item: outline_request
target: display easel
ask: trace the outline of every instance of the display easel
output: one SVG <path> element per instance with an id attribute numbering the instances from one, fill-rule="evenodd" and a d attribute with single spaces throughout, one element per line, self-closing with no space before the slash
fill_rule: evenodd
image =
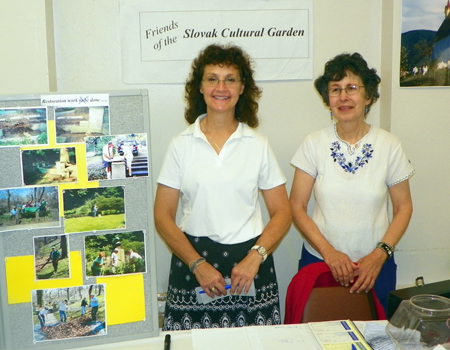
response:
<path id="1" fill-rule="evenodd" d="M 15 281 L 22 279 L 25 294 L 29 292 L 30 284 L 26 282 L 27 269 L 15 276 L 7 276 L 7 260 L 13 258 L 18 260 L 33 255 L 33 237 L 39 236 L 64 234 L 62 226 L 43 230 L 39 229 L 18 230 L 0 233 L 0 349 L 65 349 L 157 336 L 159 332 L 156 282 L 155 251 L 155 238 L 152 207 L 153 199 L 153 190 L 150 170 L 148 177 L 144 177 L 99 181 L 99 186 L 125 186 L 126 231 L 142 230 L 146 232 L 147 271 L 136 278 L 141 280 L 142 289 L 129 289 L 123 296 L 118 306 L 127 308 L 127 298 L 133 299 L 138 295 L 143 301 L 142 306 L 145 310 L 145 318 L 134 322 L 109 324 L 106 318 L 107 334 L 103 336 L 75 338 L 71 339 L 33 342 L 32 309 L 30 302 L 11 302 L 11 292 L 6 281 L 11 278 Z M 110 124 L 111 134 L 148 133 L 148 164 L 151 169 L 151 160 L 148 95 L 147 90 L 126 90 L 120 91 L 84 92 L 76 94 L 109 94 Z M 22 187 L 20 147 L 0 147 L 0 189 Z M 41 103 L 41 94 L 0 96 L 0 108 L 19 107 L 38 107 Z M 68 233 L 71 254 L 83 256 L 84 237 L 96 232 Z M 83 284 L 106 283 L 106 293 L 108 293 L 108 283 L 124 285 L 129 279 L 120 276 L 106 277 L 99 283 L 95 277 L 88 277 L 83 274 Z M 48 120 L 54 119 L 54 111 L 48 106 Z M 117 301 L 110 299 L 108 307 L 112 307 Z M 81 257 L 82 271 L 86 270 L 85 263 Z M 125 312 L 134 312 L 131 308 Z M 40 289 L 38 281 L 36 289 Z"/>

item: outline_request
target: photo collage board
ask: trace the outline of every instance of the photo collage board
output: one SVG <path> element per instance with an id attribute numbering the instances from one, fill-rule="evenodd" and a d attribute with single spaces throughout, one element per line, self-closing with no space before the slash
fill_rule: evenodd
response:
<path id="1" fill-rule="evenodd" d="M 73 347 L 73 343 L 83 338 L 92 343 L 112 341 L 112 337 L 130 335 L 130 328 L 146 336 L 155 336 L 158 332 L 155 279 L 152 208 L 151 156 L 149 140 L 148 98 L 144 89 L 119 93 L 34 95 L 14 103 L 0 100 L 0 159 L 7 160 L 8 167 L 0 169 L 0 249 L 3 243 L 5 287 L 1 289 L 7 296 L 6 314 L 2 308 L 4 327 L 15 312 L 14 307 L 29 310 L 29 318 L 20 323 L 25 328 L 18 330 L 24 345 L 50 347 Z"/>

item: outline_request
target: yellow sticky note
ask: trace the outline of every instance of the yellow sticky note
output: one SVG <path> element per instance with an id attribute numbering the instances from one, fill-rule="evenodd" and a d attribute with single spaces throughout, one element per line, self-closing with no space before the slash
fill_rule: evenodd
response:
<path id="1" fill-rule="evenodd" d="M 34 290 L 79 286 L 83 284 L 82 261 L 80 251 L 72 251 L 70 254 L 70 279 L 58 279 L 36 280 L 35 275 L 34 256 L 5 257 L 5 262 L 8 302 L 10 304 L 14 304 L 31 302 L 31 291 Z"/>
<path id="2" fill-rule="evenodd" d="M 106 283 L 106 299 L 107 325 L 113 325 L 133 322 L 144 321 L 145 319 L 145 306 L 144 283 L 143 274 L 133 274 L 131 275 L 108 277 L 98 277 L 96 281 L 99 284 Z"/>
<path id="3" fill-rule="evenodd" d="M 61 279 L 35 280 L 34 265 L 34 256 L 5 257 L 5 262 L 8 302 L 10 304 L 28 303 L 31 302 L 31 291 L 45 289 L 74 287 L 83 285 L 83 279 L 81 251 L 72 251 L 70 254 L 70 279 Z M 134 274 L 132 275 L 118 276 L 103 278 L 99 276 L 96 280 L 96 284 L 106 284 L 106 301 L 107 325 L 111 325 L 142 321 L 145 320 L 145 304 L 144 281 L 142 274 Z"/>

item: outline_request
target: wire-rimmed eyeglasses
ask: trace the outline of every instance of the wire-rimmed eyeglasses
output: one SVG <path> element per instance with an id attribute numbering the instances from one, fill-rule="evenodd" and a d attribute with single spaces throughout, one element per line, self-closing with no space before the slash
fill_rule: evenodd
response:
<path id="1" fill-rule="evenodd" d="M 340 96 L 342 90 L 346 90 L 345 91 L 348 95 L 352 95 L 356 94 L 360 92 L 360 88 L 365 87 L 361 85 L 348 85 L 344 88 L 334 87 L 328 89 L 328 95 L 334 97 Z"/>
<path id="2" fill-rule="evenodd" d="M 226 86 L 231 87 L 236 86 L 239 82 L 240 84 L 241 80 L 234 77 L 228 77 L 224 79 L 219 79 L 216 77 L 208 77 L 201 80 L 206 84 L 210 86 L 218 86 L 221 81 L 223 81 Z"/>

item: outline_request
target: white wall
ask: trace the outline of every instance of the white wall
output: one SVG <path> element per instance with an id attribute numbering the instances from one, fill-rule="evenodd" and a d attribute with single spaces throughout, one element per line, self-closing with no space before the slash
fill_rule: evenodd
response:
<path id="1" fill-rule="evenodd" d="M 392 89 L 392 95 L 390 101 L 392 113 L 391 126 L 391 131 L 401 139 L 410 159 L 416 168 L 416 173 L 411 181 L 414 203 L 414 213 L 407 234 L 398 246 L 399 250 L 397 254 L 400 275 L 399 284 L 410 283 L 418 276 L 424 276 L 425 284 L 450 278 L 450 241 L 449 237 L 450 225 L 450 187 L 449 183 L 450 165 L 448 152 L 450 145 L 450 139 L 448 135 L 450 128 L 450 120 L 446 102 L 449 101 L 449 87 L 418 88 L 400 88 L 398 84 L 398 74 L 393 74 L 391 83 Z M 400 37 L 393 36 L 393 42 L 394 52 L 393 63 L 394 72 L 399 72 L 399 57 Z M 394 11 L 396 19 L 401 17 L 401 6 L 395 1 Z M 401 25 L 400 21 L 394 21 L 394 32 L 400 32 Z M 442 0 L 442 11 L 448 2 Z M 441 17 L 444 19 L 444 10 Z"/>
<path id="2" fill-rule="evenodd" d="M 45 1 L 27 0 L 15 1 L 17 0 L 2 0 L 0 3 L 0 46 L 1 50 L 0 59 L 0 93 L 4 94 L 27 93 L 45 91 L 49 88 L 45 9 Z"/>
<path id="3" fill-rule="evenodd" d="M 397 77 L 400 39 L 401 1 L 314 0 L 314 77 L 321 73 L 325 62 L 339 53 L 358 51 L 382 74 L 382 97 L 372 110 L 368 122 L 388 128 L 400 138 L 418 173 L 411 180 L 415 210 L 409 229 L 398 247 L 399 287 L 412 285 L 416 276 L 424 276 L 426 283 L 450 278 L 449 259 L 450 241 L 447 237 L 449 225 L 449 187 L 446 179 L 450 166 L 447 153 L 449 142 L 445 131 L 450 130 L 450 118 L 446 118 L 448 88 L 429 88 L 399 89 Z M 153 180 L 157 177 L 167 144 L 172 136 L 186 127 L 183 117 L 183 88 L 181 84 L 129 85 L 122 83 L 118 0 L 81 0 L 75 1 L 53 0 L 56 66 L 55 72 L 58 92 L 96 91 L 143 88 L 149 91 L 152 154 L 153 158 Z M 300 143 L 308 133 L 330 124 L 329 114 L 314 90 L 312 81 L 262 82 L 263 96 L 260 104 L 261 132 L 267 135 L 282 167 L 288 179 L 288 191 L 291 184 L 293 172 L 289 162 Z M 33 68 L 39 72 L 44 72 L 48 64 L 24 58 L 10 63 L 8 69 L 1 65 L 3 80 L 14 81 L 23 74 L 31 83 L 11 86 L 0 83 L 0 94 L 37 92 L 44 92 L 51 85 L 47 76 L 32 73 Z M 287 285 L 296 271 L 302 241 L 297 231 L 292 228 L 276 252 L 275 257 L 281 292 L 281 300 L 283 307 Z M 158 236 L 157 240 L 158 292 L 166 291 L 168 277 L 169 253 Z M 9 0 L 5 9 L 13 14 L 23 13 L 26 18 L 37 12 L 42 20 L 44 0 L 28 0 L 29 6 L 25 7 L 19 2 Z M 22 29 L 20 25 L 8 38 L 1 37 L 2 49 L 14 50 L 16 40 L 22 40 Z M 45 42 L 41 45 L 31 45 L 29 50 L 35 50 L 38 57 L 46 57 L 45 34 L 42 30 L 35 32 L 37 42 Z M 1 14 L 5 6 L 0 5 Z"/>

